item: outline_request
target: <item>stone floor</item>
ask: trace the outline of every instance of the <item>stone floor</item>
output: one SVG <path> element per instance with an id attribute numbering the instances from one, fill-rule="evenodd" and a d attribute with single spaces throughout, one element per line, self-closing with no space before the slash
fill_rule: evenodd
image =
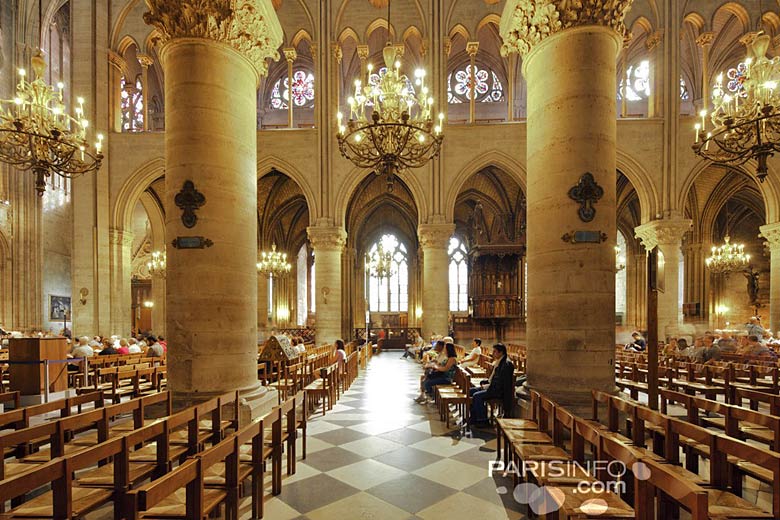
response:
<path id="1" fill-rule="evenodd" d="M 266 500 L 266 518 L 277 520 L 304 518 L 315 520 L 340 519 L 370 519 L 374 520 L 420 518 L 428 520 L 487 519 L 523 519 L 523 507 L 513 500 L 511 478 L 488 478 L 488 461 L 495 459 L 495 435 L 488 430 L 476 431 L 471 438 L 462 437 L 458 428 L 446 429 L 433 406 L 415 404 L 421 370 L 417 363 L 400 359 L 397 353 L 387 352 L 374 357 L 349 390 L 325 416 L 318 415 L 309 422 L 306 460 L 298 463 L 296 475 L 284 478 L 281 495 Z M 246 500 L 241 519 L 249 518 L 249 504 Z"/>

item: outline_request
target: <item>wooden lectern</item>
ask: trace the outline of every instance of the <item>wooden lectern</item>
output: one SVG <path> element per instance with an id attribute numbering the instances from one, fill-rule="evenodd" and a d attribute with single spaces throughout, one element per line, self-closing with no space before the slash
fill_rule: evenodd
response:
<path id="1" fill-rule="evenodd" d="M 68 350 L 66 338 L 62 337 L 56 338 L 12 338 L 9 342 L 9 358 L 10 386 L 12 391 L 18 391 L 23 395 L 42 395 L 45 390 L 45 380 L 44 363 L 38 363 L 47 360 L 66 360 Z M 66 391 L 68 386 L 67 363 L 62 362 L 49 364 L 49 389 L 50 393 Z M 24 362 L 24 364 L 16 364 L 12 362 Z"/>

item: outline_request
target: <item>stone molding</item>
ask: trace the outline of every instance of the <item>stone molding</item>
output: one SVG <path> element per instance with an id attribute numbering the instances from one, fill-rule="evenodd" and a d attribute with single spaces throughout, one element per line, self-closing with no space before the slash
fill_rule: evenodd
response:
<path id="1" fill-rule="evenodd" d="M 341 252 L 346 244 L 347 233 L 342 227 L 334 226 L 312 226 L 307 228 L 307 235 L 316 255 L 316 251 L 334 251 Z"/>
<path id="2" fill-rule="evenodd" d="M 645 46 L 648 51 L 651 51 L 657 47 L 663 40 L 663 30 L 657 30 L 651 34 L 647 37 L 645 42 Z"/>
<path id="3" fill-rule="evenodd" d="M 418 237 L 420 241 L 421 248 L 426 249 L 447 249 L 450 240 L 455 230 L 455 225 L 450 223 L 443 224 L 422 224 L 418 226 Z"/>
<path id="4" fill-rule="evenodd" d="M 153 57 L 147 54 L 142 53 L 138 53 L 140 54 L 137 54 L 137 58 L 142 68 L 147 68 L 151 66 L 154 62 L 154 61 Z"/>
<path id="5" fill-rule="evenodd" d="M 263 76 L 267 74 L 267 58 L 279 60 L 279 54 L 277 50 L 283 41 L 283 31 L 270 0 L 146 0 L 149 11 L 144 13 L 144 21 L 155 28 L 160 32 L 162 41 L 166 42 L 181 38 L 202 38 L 227 43 L 251 61 L 259 74 Z"/>
<path id="6" fill-rule="evenodd" d="M 283 51 L 285 58 L 288 63 L 293 63 L 297 58 L 297 53 L 296 49 L 291 47 L 292 48 L 287 48 L 283 49 Z"/>
<path id="7" fill-rule="evenodd" d="M 114 245 L 131 246 L 134 240 L 134 233 L 130 231 L 124 231 L 115 229 L 111 229 L 109 233 L 109 240 L 110 244 Z"/>
<path id="8" fill-rule="evenodd" d="M 759 228 L 762 237 L 766 239 L 769 244 L 769 247 L 772 252 L 780 252 L 780 223 L 775 223 L 771 224 L 764 225 Z"/>
<path id="9" fill-rule="evenodd" d="M 503 12 L 500 25 L 500 34 L 503 40 L 501 52 L 504 56 L 514 52 L 524 55 L 528 54 L 531 49 L 549 36 L 570 28 L 584 26 L 601 26 L 613 29 L 622 37 L 626 34 L 624 18 L 631 5 L 633 0 L 508 0 Z"/>
<path id="10" fill-rule="evenodd" d="M 683 237 L 686 232 L 690 230 L 692 223 L 691 219 L 674 218 L 676 219 L 669 219 L 655 220 L 639 226 L 635 227 L 635 237 L 641 241 L 646 250 L 650 250 L 659 245 L 680 245 Z"/>

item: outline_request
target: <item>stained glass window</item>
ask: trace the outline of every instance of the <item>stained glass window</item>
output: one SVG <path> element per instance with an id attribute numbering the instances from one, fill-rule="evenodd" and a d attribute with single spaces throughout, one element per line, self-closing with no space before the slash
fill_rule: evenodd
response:
<path id="1" fill-rule="evenodd" d="M 464 244 L 456 237 L 452 237 L 450 241 L 448 250 L 449 258 L 449 310 L 456 312 L 468 310 L 468 274 L 467 251 Z"/>
<path id="2" fill-rule="evenodd" d="M 626 70 L 626 77 L 619 82 L 618 99 L 623 99 L 624 95 L 626 100 L 631 101 L 639 101 L 648 97 L 651 93 L 649 60 L 642 60 L 639 64 L 629 66 Z"/>
<path id="3" fill-rule="evenodd" d="M 375 255 L 381 242 L 384 251 L 390 254 L 391 259 L 391 273 L 389 277 L 379 277 L 371 274 L 369 278 L 369 307 L 371 312 L 408 312 L 408 280 L 409 276 L 407 248 L 392 234 L 384 234 L 381 239 L 372 245 L 368 252 L 369 256 Z"/>
<path id="4" fill-rule="evenodd" d="M 476 102 L 499 102 L 504 100 L 503 86 L 498 76 L 494 71 L 482 68 L 481 69 L 478 65 L 474 67 L 474 97 Z M 465 103 L 470 102 L 472 94 L 471 83 L 472 66 L 469 64 L 463 68 L 455 71 L 448 75 L 448 101 L 450 104 Z"/>
<path id="5" fill-rule="evenodd" d="M 289 82 L 287 77 L 281 78 L 275 83 L 271 94 L 270 105 L 271 109 L 287 110 L 290 96 L 290 89 L 292 92 L 292 98 L 295 107 L 310 108 L 313 106 L 314 96 L 314 78 L 312 73 L 302 70 L 298 70 L 293 73 L 292 80 L 292 89 L 289 88 Z"/>
<path id="6" fill-rule="evenodd" d="M 127 82 L 124 76 L 120 79 L 122 124 L 122 130 L 125 132 L 134 132 L 143 131 L 144 123 L 144 109 L 143 86 L 140 76 L 136 78 L 134 85 Z"/>
<path id="7" fill-rule="evenodd" d="M 747 93 L 744 87 L 744 83 L 747 78 L 747 67 L 746 63 L 742 62 L 733 68 L 730 68 L 727 72 L 727 78 L 728 80 L 727 87 L 730 92 L 737 94 L 741 97 L 746 97 Z"/>
<path id="8" fill-rule="evenodd" d="M 680 79 L 680 99 L 686 101 L 690 99 L 690 95 L 686 84 L 683 78 L 681 76 Z"/>

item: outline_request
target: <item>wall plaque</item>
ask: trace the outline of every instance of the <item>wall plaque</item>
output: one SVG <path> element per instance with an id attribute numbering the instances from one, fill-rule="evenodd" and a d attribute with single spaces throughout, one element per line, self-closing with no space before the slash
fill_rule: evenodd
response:
<path id="1" fill-rule="evenodd" d="M 596 212 L 595 203 L 602 198 L 605 190 L 596 183 L 592 174 L 588 172 L 582 175 L 577 184 L 570 189 L 568 193 L 569 197 L 580 204 L 578 211 L 578 215 L 581 221 L 586 222 L 591 222 L 595 217 Z"/>
<path id="2" fill-rule="evenodd" d="M 181 218 L 183 225 L 187 228 L 193 228 L 197 222 L 197 216 L 195 211 L 205 204 L 206 200 L 204 195 L 198 191 L 191 180 L 186 180 L 180 192 L 175 196 L 174 201 L 177 207 L 183 210 Z"/>
<path id="3" fill-rule="evenodd" d="M 565 234 L 561 237 L 563 241 L 573 243 L 571 244 L 582 243 L 600 243 L 607 240 L 607 234 L 599 231 L 589 231 L 583 230 L 581 231 L 573 231 Z"/>
<path id="4" fill-rule="evenodd" d="M 179 249 L 203 249 L 207 247 L 211 247 L 214 243 L 209 239 L 199 236 L 181 236 L 174 239 L 172 242 L 173 247 Z"/>

